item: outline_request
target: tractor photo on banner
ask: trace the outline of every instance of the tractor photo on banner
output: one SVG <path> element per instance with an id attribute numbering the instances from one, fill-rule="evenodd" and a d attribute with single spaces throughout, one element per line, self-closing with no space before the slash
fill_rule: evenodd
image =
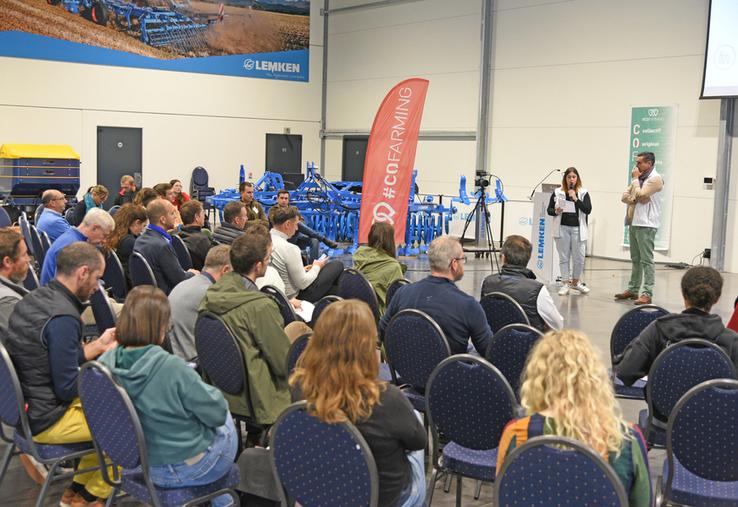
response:
<path id="1" fill-rule="evenodd" d="M 396 85 L 385 97 L 376 114 L 368 142 L 364 170 L 359 230 L 359 243 L 366 243 L 369 230 L 374 222 L 388 222 L 394 226 L 396 244 L 400 245 L 405 243 L 405 233 L 411 183 L 421 119 L 429 81 L 421 78 L 411 78 Z"/>

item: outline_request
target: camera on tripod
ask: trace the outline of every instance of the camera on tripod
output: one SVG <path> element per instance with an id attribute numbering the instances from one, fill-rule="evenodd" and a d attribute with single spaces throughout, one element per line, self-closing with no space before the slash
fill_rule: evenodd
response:
<path id="1" fill-rule="evenodd" d="M 475 186 L 478 187 L 485 188 L 489 186 L 490 184 L 490 175 L 486 173 L 477 173 L 475 179 Z"/>

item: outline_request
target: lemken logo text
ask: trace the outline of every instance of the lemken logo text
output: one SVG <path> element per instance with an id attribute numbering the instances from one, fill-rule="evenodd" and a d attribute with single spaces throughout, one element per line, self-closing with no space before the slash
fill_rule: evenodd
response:
<path id="1" fill-rule="evenodd" d="M 537 256 L 537 265 L 538 269 L 543 269 L 544 264 L 543 259 L 544 259 L 545 243 L 545 218 L 539 218 L 539 231 L 538 235 Z"/>
<path id="2" fill-rule="evenodd" d="M 279 62 L 260 60 L 246 59 L 244 62 L 244 68 L 248 70 L 257 70 L 275 73 L 300 73 L 300 64 L 287 62 Z"/>

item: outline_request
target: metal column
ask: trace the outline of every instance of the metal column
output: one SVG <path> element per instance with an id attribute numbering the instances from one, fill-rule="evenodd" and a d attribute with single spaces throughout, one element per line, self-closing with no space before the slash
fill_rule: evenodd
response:
<path id="1" fill-rule="evenodd" d="M 321 175 L 325 176 L 325 150 L 326 140 L 324 134 L 326 129 L 327 115 L 327 88 L 328 66 L 328 43 L 329 21 L 329 15 L 330 11 L 329 0 L 324 0 L 323 8 L 321 13 L 323 17 L 323 31 L 322 72 L 321 95 L 321 110 L 320 133 L 320 171 Z"/>
<path id="2" fill-rule="evenodd" d="M 718 137 L 718 148 L 716 174 L 712 232 L 710 265 L 720 271 L 724 270 L 725 264 L 725 250 L 730 184 L 732 141 L 736 127 L 735 105 L 736 99 L 728 98 L 721 99 L 720 118 Z"/>
<path id="3" fill-rule="evenodd" d="M 479 78 L 479 104 L 476 139 L 476 162 L 475 169 L 477 181 L 488 176 L 487 166 L 488 144 L 488 130 L 490 107 L 492 52 L 492 14 L 494 0 L 482 0 L 481 25 L 481 38 Z M 475 219 L 476 223 L 475 232 L 475 245 L 479 247 L 486 238 L 485 218 L 481 209 L 477 208 Z"/>

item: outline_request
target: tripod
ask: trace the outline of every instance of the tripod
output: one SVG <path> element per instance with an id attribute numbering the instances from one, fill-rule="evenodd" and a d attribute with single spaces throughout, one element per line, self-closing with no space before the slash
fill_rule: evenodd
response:
<path id="1" fill-rule="evenodd" d="M 496 253 L 499 250 L 495 248 L 490 222 L 490 214 L 487 204 L 487 193 L 484 186 L 480 186 L 478 191 L 479 197 L 471 213 L 467 216 L 460 240 L 462 244 L 462 248 L 464 252 L 473 252 L 476 258 L 482 255 L 489 255 L 491 272 L 494 273 L 496 268 L 498 273 L 500 269 Z M 487 249 L 478 244 L 473 248 L 463 248 L 466 233 L 474 216 L 479 216 L 480 220 L 483 217 L 486 234 L 487 244 Z"/>

